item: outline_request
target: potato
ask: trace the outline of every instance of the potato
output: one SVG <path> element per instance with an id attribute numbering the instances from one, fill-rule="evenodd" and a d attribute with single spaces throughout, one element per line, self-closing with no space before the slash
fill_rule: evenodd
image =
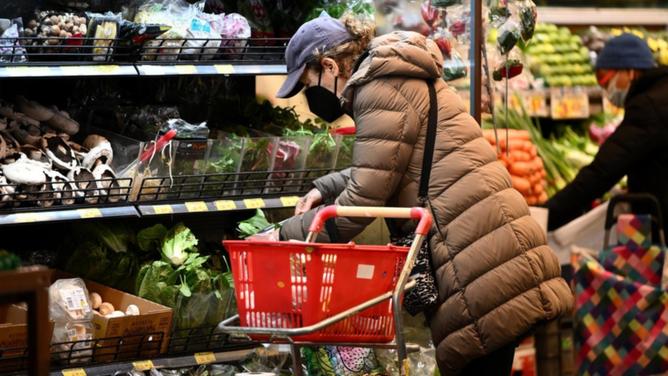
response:
<path id="1" fill-rule="evenodd" d="M 64 24 L 65 31 L 71 32 L 74 26 L 74 24 L 70 21 L 69 21 Z"/>
<path id="2" fill-rule="evenodd" d="M 53 15 L 50 17 L 50 21 L 51 21 L 53 25 L 57 25 L 60 21 L 60 17 L 56 16 L 57 15 Z"/>
<path id="3" fill-rule="evenodd" d="M 61 30 L 61 28 L 57 25 L 53 25 L 51 28 L 51 33 L 54 35 L 59 35 Z"/>
<path id="4" fill-rule="evenodd" d="M 66 33 L 66 37 L 69 38 L 73 36 L 74 35 L 70 32 L 64 32 Z"/>
<path id="5" fill-rule="evenodd" d="M 37 21 L 33 19 L 28 22 L 28 28 L 33 29 L 35 29 L 38 25 Z"/>
<path id="6" fill-rule="evenodd" d="M 52 45 L 57 45 L 61 42 L 57 39 L 48 39 L 47 42 L 47 44 Z"/>
<path id="7" fill-rule="evenodd" d="M 59 37 L 64 38 L 66 38 L 68 33 L 67 31 L 63 30 L 61 30 L 59 36 Z"/>
<path id="8" fill-rule="evenodd" d="M 115 311 L 115 310 L 114 306 L 110 303 L 106 302 L 104 302 L 100 305 L 99 310 L 100 314 L 105 315 L 105 316 Z"/>
<path id="9" fill-rule="evenodd" d="M 81 24 L 79 27 L 80 33 L 84 35 L 86 35 L 87 31 L 87 28 L 85 24 Z"/>

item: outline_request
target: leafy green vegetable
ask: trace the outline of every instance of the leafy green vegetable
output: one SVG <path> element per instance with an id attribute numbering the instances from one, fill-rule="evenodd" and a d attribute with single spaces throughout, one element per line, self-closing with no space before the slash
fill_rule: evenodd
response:
<path id="1" fill-rule="evenodd" d="M 138 232 L 137 237 L 137 241 L 139 249 L 144 252 L 149 252 L 158 248 L 168 231 L 164 225 L 160 224 L 155 225 L 144 229 Z"/>
<path id="2" fill-rule="evenodd" d="M 86 223 L 82 229 L 83 234 L 89 235 L 93 238 L 103 243 L 107 247 L 115 252 L 120 253 L 127 252 L 134 240 L 134 234 L 129 227 L 121 223 L 104 224 L 100 223 Z"/>
<path id="3" fill-rule="evenodd" d="M 266 217 L 261 209 L 256 209 L 256 214 L 252 217 L 246 220 L 239 222 L 237 230 L 242 238 L 246 238 L 254 235 L 266 228 L 273 225 L 266 219 Z"/>
<path id="4" fill-rule="evenodd" d="M 162 251 L 163 259 L 170 262 L 172 265 L 179 266 L 185 262 L 188 258 L 188 254 L 187 251 L 190 250 L 198 244 L 198 240 L 190 230 L 182 224 L 179 224 L 167 233 L 167 234 L 163 240 L 162 245 Z"/>
<path id="5" fill-rule="evenodd" d="M 0 250 L 0 270 L 13 270 L 17 268 L 21 265 L 21 261 L 19 257 L 14 254 L 9 252 L 5 250 Z"/>

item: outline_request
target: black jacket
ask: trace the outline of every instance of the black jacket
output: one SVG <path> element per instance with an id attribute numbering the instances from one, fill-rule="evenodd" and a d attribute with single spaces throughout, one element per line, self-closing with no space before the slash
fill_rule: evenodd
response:
<path id="1" fill-rule="evenodd" d="M 617 129 L 601 147 L 593 162 L 581 170 L 572 182 L 548 201 L 546 205 L 549 210 L 549 230 L 556 229 L 586 212 L 590 207 L 593 200 L 602 196 L 614 186 L 623 176 L 627 175 L 629 191 L 635 193 L 650 193 L 657 197 L 661 204 L 664 219 L 668 214 L 668 68 L 656 68 L 648 71 L 633 83 L 626 100 L 624 119 Z"/>

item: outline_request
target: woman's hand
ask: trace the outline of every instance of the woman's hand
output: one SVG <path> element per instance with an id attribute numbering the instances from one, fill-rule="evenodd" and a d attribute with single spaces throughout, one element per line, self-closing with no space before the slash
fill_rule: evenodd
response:
<path id="1" fill-rule="evenodd" d="M 308 211 L 322 202 L 322 194 L 315 188 L 310 191 L 304 196 L 300 198 L 296 206 L 295 211 L 295 216 L 300 215 Z"/>
<path id="2" fill-rule="evenodd" d="M 248 237 L 247 240 L 258 241 L 279 241 L 280 239 L 280 231 L 278 228 L 271 231 L 261 233 Z"/>

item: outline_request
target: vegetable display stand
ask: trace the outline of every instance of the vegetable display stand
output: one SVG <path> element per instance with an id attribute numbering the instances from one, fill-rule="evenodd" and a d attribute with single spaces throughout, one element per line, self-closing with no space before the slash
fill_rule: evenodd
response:
<path id="1" fill-rule="evenodd" d="M 386 346 L 395 337 L 397 342 L 391 346 L 397 349 L 400 364 L 406 360 L 406 347 L 401 326 L 401 299 L 404 289 L 412 287 L 412 283 L 406 284 L 418 251 L 431 227 L 432 219 L 429 213 L 421 208 L 342 207 L 330 206 L 319 212 L 311 225 L 306 242 L 227 241 L 223 242 L 230 253 L 239 314 L 223 322 L 219 327 L 223 332 L 245 334 L 258 341 L 287 341 L 291 343 L 295 374 L 301 375 L 299 347 L 303 345 L 324 344 L 351 344 L 362 347 Z M 350 244 L 325 244 L 315 243 L 317 235 L 323 228 L 325 221 L 335 216 L 401 218 L 420 219 L 414 241 L 410 248 L 391 246 L 374 246 Z M 241 326 L 233 327 L 229 325 L 238 320 Z"/>

